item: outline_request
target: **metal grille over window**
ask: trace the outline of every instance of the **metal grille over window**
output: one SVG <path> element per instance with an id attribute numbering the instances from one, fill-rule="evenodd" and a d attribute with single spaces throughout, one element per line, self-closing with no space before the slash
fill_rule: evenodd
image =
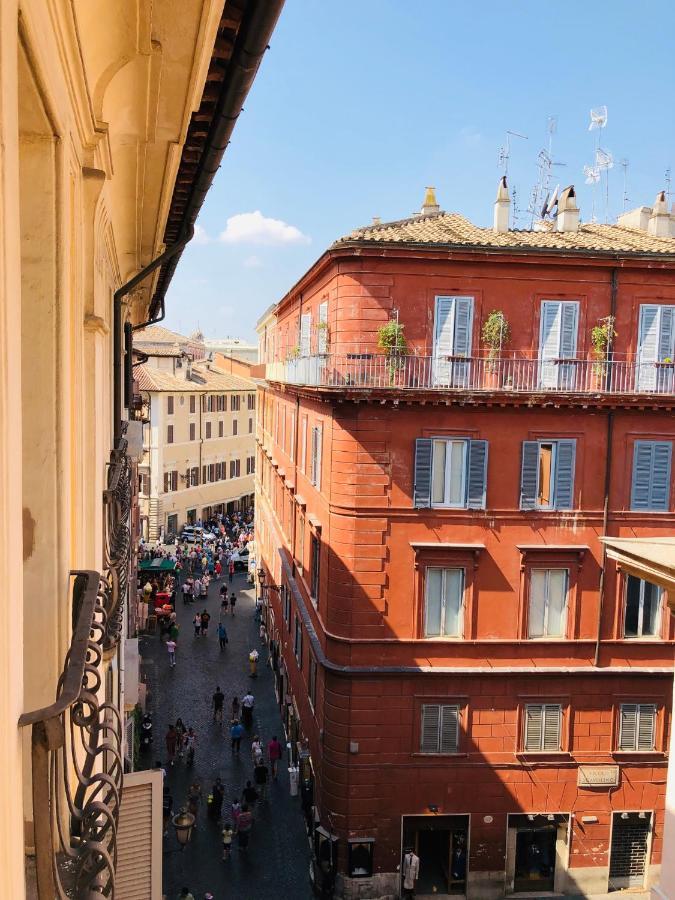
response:
<path id="1" fill-rule="evenodd" d="M 615 813 L 613 817 L 612 838 L 609 872 L 609 890 L 614 891 L 632 888 L 643 888 L 645 879 L 649 838 L 651 827 L 651 813 L 643 812 L 641 813 Z"/>

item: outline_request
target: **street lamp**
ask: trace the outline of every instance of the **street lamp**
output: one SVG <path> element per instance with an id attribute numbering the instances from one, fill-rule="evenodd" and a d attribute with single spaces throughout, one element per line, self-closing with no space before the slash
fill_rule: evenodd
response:
<path id="1" fill-rule="evenodd" d="M 195 816 L 187 811 L 185 808 L 181 808 L 178 814 L 172 818 L 172 824 L 175 830 L 177 839 L 182 851 L 190 840 L 195 821 Z"/>

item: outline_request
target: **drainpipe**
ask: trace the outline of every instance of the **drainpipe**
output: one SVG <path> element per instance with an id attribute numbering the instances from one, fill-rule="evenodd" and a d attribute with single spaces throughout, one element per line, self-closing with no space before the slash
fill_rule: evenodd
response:
<path id="1" fill-rule="evenodd" d="M 122 337 L 123 333 L 122 316 L 122 303 L 124 298 L 134 290 L 153 272 L 163 264 L 178 254 L 191 239 L 195 230 L 190 226 L 179 240 L 168 248 L 116 291 L 113 300 L 113 424 L 114 448 L 118 446 L 122 432 L 122 390 L 123 364 L 126 378 L 126 389 L 128 393 L 131 376 L 131 344 L 126 345 L 124 362 L 122 356 Z M 130 341 L 134 331 L 161 320 L 165 315 L 163 297 L 161 307 L 161 315 L 157 318 L 153 318 L 129 329 L 124 329 L 125 341 Z M 125 400 L 130 402 L 130 395 Z"/>
<path id="2" fill-rule="evenodd" d="M 295 409 L 295 433 L 292 437 L 294 444 L 294 483 L 297 494 L 298 480 L 298 454 L 300 450 L 298 439 L 300 431 L 299 423 L 300 415 L 300 409 L 299 396 L 296 392 Z M 297 549 L 296 545 L 297 537 L 297 503 L 293 511 L 292 544 L 292 573 L 294 578 L 296 574 L 296 555 Z"/>
<path id="3" fill-rule="evenodd" d="M 607 447 L 604 488 L 603 525 L 602 532 L 603 536 L 607 536 L 609 513 L 609 505 L 611 478 L 614 415 L 613 411 L 609 409 L 607 419 L 606 442 Z M 605 595 L 605 571 L 607 563 L 607 548 L 603 543 L 602 563 L 599 584 L 598 614 L 594 660 L 594 665 L 598 666 L 600 657 L 602 621 Z M 618 288 L 618 271 L 615 266 L 611 271 L 610 308 L 610 315 L 614 318 L 616 309 Z M 610 371 L 607 376 L 611 379 L 611 360 L 613 356 L 612 336 L 608 348 L 608 360 L 610 360 Z"/>

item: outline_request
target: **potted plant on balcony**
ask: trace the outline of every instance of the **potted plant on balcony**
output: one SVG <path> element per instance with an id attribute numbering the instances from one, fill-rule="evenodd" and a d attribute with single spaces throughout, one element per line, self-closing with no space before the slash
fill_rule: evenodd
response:
<path id="1" fill-rule="evenodd" d="M 330 337 L 329 325 L 327 321 L 322 321 L 317 324 L 317 351 L 319 355 L 329 355 Z"/>
<path id="2" fill-rule="evenodd" d="M 481 331 L 481 336 L 483 343 L 488 349 L 487 362 L 485 368 L 485 376 L 486 386 L 492 388 L 499 388 L 501 384 L 501 354 L 505 345 L 509 343 L 511 335 L 509 322 L 502 310 L 492 310 L 484 321 Z"/>
<path id="3" fill-rule="evenodd" d="M 404 326 L 394 319 L 379 327 L 377 334 L 377 347 L 387 358 L 386 366 L 388 371 L 390 384 L 394 383 L 397 374 L 405 365 L 405 356 L 408 350 L 407 341 L 404 334 Z"/>
<path id="4" fill-rule="evenodd" d="M 595 389 L 604 389 L 609 368 L 608 361 L 611 348 L 617 333 L 614 328 L 616 317 L 611 315 L 598 320 L 597 324 L 591 329 L 591 343 L 594 360 L 591 370 Z"/>

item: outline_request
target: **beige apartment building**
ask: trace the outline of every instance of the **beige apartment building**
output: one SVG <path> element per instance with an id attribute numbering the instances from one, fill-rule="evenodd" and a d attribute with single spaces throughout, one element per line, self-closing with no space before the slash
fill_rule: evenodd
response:
<path id="1" fill-rule="evenodd" d="M 214 514 L 238 510 L 253 505 L 255 450 L 255 384 L 252 380 L 226 372 L 209 359 L 193 359 L 190 340 L 155 326 L 150 335 L 140 332 L 134 346 L 148 360 L 134 367 L 135 377 L 142 401 L 143 417 L 143 454 L 139 466 L 139 508 L 141 532 L 145 538 L 151 540 L 178 533 L 184 525 L 207 520 Z"/>
<path id="2" fill-rule="evenodd" d="M 163 314 L 165 292 L 269 42 L 282 2 L 211 0 L 2 0 L 0 7 L 0 563 L 8 586 L 0 598 L 0 773 L 0 898 L 161 898 L 161 775 L 133 772 L 131 708 L 137 697 L 134 634 L 129 631 L 137 524 L 136 466 L 143 442 L 131 395 L 131 329 Z"/>

